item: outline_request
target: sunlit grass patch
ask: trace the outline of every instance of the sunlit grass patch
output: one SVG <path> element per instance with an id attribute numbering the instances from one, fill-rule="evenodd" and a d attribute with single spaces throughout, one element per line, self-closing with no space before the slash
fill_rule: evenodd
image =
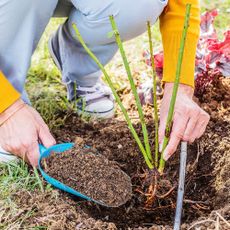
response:
<path id="1" fill-rule="evenodd" d="M 46 190 L 50 190 L 51 188 L 49 184 L 44 186 L 43 179 L 38 176 L 37 170 L 31 168 L 24 162 L 20 160 L 19 162 L 13 162 L 6 164 L 0 163 L 0 229 L 20 229 L 21 225 L 25 220 L 30 218 L 33 214 L 34 210 L 24 210 L 17 206 L 14 196 L 19 191 L 26 191 L 29 193 L 35 190 L 39 192 Z"/>

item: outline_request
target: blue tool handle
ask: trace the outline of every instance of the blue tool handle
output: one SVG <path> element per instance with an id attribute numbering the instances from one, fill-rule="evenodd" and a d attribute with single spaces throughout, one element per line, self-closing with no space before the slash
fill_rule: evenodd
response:
<path id="1" fill-rule="evenodd" d="M 47 148 L 41 144 L 39 144 L 39 148 L 40 154 L 41 156 L 47 149 Z"/>

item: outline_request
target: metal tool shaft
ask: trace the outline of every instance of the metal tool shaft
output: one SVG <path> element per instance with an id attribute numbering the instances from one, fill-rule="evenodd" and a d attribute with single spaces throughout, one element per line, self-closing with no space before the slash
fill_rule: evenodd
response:
<path id="1" fill-rule="evenodd" d="M 181 220 L 183 204 L 184 192 L 185 180 L 186 170 L 187 152 L 187 142 L 182 142 L 181 144 L 180 161 L 180 165 L 179 182 L 177 198 L 176 212 L 175 217 L 174 226 L 174 230 L 180 230 L 181 226 Z"/>

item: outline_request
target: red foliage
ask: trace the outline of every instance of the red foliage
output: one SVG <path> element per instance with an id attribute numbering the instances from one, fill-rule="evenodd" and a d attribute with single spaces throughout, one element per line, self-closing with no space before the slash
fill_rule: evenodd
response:
<path id="1" fill-rule="evenodd" d="M 155 68 L 157 75 L 161 80 L 163 76 L 163 62 L 164 60 L 163 51 L 160 52 L 154 55 L 154 60 Z M 152 66 L 150 54 L 148 51 L 144 51 L 143 54 L 144 59 L 145 57 L 146 63 L 148 66 Z"/>
<path id="2" fill-rule="evenodd" d="M 212 83 L 213 79 L 218 76 L 222 75 L 226 77 L 230 77 L 230 30 L 225 32 L 223 41 L 219 40 L 215 29 L 213 23 L 218 13 L 217 9 L 212 11 L 203 13 L 201 17 L 200 36 L 197 48 L 196 59 L 195 63 L 196 67 L 195 75 L 196 95 L 201 95 L 204 91 L 207 86 Z M 162 79 L 163 69 L 163 53 L 162 51 L 154 55 L 155 62 L 157 74 Z M 144 56 L 146 60 L 147 65 L 151 66 L 150 57 L 149 53 L 145 52 Z"/>
<path id="3" fill-rule="evenodd" d="M 218 15 L 218 11 L 216 9 L 208 12 L 204 12 L 206 13 L 202 14 L 201 19 L 201 26 L 200 24 L 201 30 L 201 34 L 208 34 L 208 36 L 211 34 L 215 35 L 216 34 L 214 30 L 213 23 L 216 16 Z"/>

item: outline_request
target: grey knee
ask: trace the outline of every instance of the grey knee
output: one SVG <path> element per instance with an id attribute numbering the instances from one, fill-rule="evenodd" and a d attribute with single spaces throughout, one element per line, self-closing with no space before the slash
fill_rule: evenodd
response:
<path id="1" fill-rule="evenodd" d="M 110 15 L 113 15 L 114 17 L 120 33 L 123 40 L 128 40 L 137 36 L 141 34 L 146 31 L 146 25 L 147 21 L 151 21 L 152 25 L 154 23 L 162 12 L 168 1 L 158 0 L 144 0 L 133 2 L 133 0 L 100 0 L 93 2 L 91 1 L 83 6 L 78 8 L 81 10 L 72 10 L 68 22 L 68 26 L 69 30 L 73 37 L 75 37 L 75 33 L 72 28 L 72 23 L 78 24 L 79 29 L 85 39 L 86 43 L 93 45 L 101 45 L 110 43 L 114 41 L 114 39 L 109 39 L 108 34 L 112 29 L 109 18 Z"/>
<path id="2" fill-rule="evenodd" d="M 153 24 L 155 23 L 167 4 L 167 0 L 144 0 L 138 1 L 134 4 L 132 0 L 129 0 L 125 1 L 118 1 L 121 5 L 119 10 L 119 14 L 115 15 L 115 19 L 117 22 L 119 30 L 123 40 L 128 40 L 133 38 L 145 32 L 147 28 L 146 25 L 148 20 L 149 21 Z"/>

